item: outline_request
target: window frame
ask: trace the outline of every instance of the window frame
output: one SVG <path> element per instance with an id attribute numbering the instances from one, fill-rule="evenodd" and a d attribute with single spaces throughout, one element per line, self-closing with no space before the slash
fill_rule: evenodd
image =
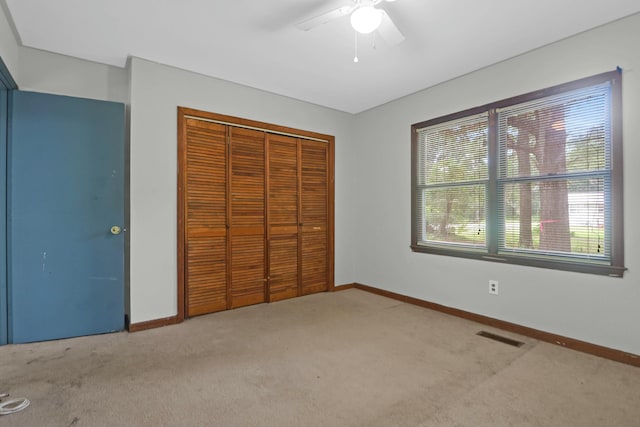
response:
<path id="1" fill-rule="evenodd" d="M 615 70 L 516 96 L 421 122 L 411 125 L 411 248 L 413 252 L 425 253 L 552 269 L 587 273 L 617 277 L 622 277 L 625 270 L 624 263 L 623 202 L 622 82 L 621 68 Z M 507 252 L 500 252 L 499 242 L 498 195 L 499 151 L 498 142 L 498 110 L 514 105 L 608 82 L 611 88 L 611 187 L 610 191 L 611 245 L 610 262 L 584 260 L 579 258 Z M 427 245 L 418 244 L 418 223 L 423 220 L 419 215 L 418 205 L 419 143 L 418 133 L 420 129 L 446 122 L 488 112 L 488 146 L 489 180 L 486 198 L 487 207 L 486 218 L 486 249 L 467 247 L 452 247 L 435 243 Z"/>

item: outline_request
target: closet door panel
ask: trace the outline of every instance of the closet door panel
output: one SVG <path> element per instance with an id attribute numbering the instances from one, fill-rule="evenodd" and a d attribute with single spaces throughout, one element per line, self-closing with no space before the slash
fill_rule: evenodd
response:
<path id="1" fill-rule="evenodd" d="M 227 309 L 227 267 L 226 192 L 227 180 L 226 157 L 227 153 L 226 132 L 225 126 L 197 120 L 188 119 L 186 125 L 186 201 L 185 205 L 186 249 L 186 301 L 187 315 L 192 316 Z"/>
<path id="2" fill-rule="evenodd" d="M 270 296 L 270 301 L 277 301 L 295 297 L 299 295 L 298 254 L 298 233 L 289 235 L 280 235 L 270 240 L 270 286 L 269 290 Z"/>
<path id="3" fill-rule="evenodd" d="M 233 253 L 232 258 L 231 308 L 235 308 L 255 304 L 261 303 L 265 301 L 265 280 L 264 257 L 265 251 L 263 234 L 257 235 L 253 233 L 248 235 L 237 234 L 233 235 L 231 243 Z"/>
<path id="4" fill-rule="evenodd" d="M 269 301 L 276 301 L 299 296 L 299 263 L 298 238 L 299 216 L 298 147 L 298 140 L 294 138 L 280 135 L 268 135 L 269 165 L 268 214 L 269 222 L 268 232 L 269 240 L 269 254 L 268 258 L 269 276 Z"/>
<path id="5" fill-rule="evenodd" d="M 193 316 L 227 309 L 226 268 L 226 236 L 215 237 L 211 236 L 192 236 L 187 244 L 188 257 L 187 262 L 187 269 L 189 274 L 188 315 Z"/>
<path id="6" fill-rule="evenodd" d="M 231 127 L 230 132 L 230 196 L 229 200 L 231 241 L 230 242 L 230 261 L 231 269 L 229 294 L 232 308 L 264 302 L 266 281 L 265 264 L 265 133 L 258 131 Z"/>
<path id="7" fill-rule="evenodd" d="M 301 288 L 304 295 L 328 290 L 328 152 L 326 143 L 303 140 L 301 144 L 301 243 Z"/>

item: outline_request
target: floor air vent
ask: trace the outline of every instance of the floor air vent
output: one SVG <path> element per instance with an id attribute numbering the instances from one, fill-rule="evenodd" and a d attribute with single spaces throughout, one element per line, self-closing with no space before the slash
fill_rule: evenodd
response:
<path id="1" fill-rule="evenodd" d="M 516 347 L 521 347 L 525 343 L 518 341 L 509 338 L 498 335 L 485 331 L 481 331 L 476 334 L 480 336 L 481 336 L 497 341 Z"/>

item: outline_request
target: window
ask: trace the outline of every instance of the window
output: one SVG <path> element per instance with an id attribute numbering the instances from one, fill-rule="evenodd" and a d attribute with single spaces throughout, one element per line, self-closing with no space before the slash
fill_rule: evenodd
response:
<path id="1" fill-rule="evenodd" d="M 412 247 L 414 251 L 622 277 L 624 269 L 622 215 L 621 71 L 617 70 L 416 124 L 412 128 Z"/>

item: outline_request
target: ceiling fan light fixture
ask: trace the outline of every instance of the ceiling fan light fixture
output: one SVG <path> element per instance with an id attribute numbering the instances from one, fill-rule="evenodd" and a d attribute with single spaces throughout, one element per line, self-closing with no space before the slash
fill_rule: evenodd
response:
<path id="1" fill-rule="evenodd" d="M 382 21 L 382 11 L 371 6 L 361 6 L 352 13 L 350 18 L 351 24 L 354 30 L 362 34 L 368 34 L 378 29 Z"/>

